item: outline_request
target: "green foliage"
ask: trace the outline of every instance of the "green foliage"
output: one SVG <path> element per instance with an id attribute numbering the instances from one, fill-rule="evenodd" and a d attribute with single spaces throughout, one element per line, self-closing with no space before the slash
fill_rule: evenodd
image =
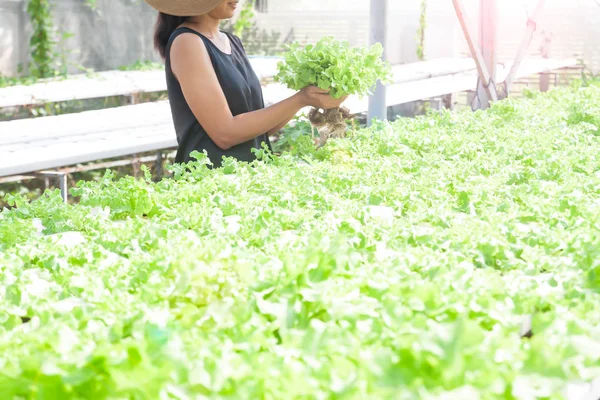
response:
<path id="1" fill-rule="evenodd" d="M 164 63 L 159 63 L 152 61 L 147 60 L 145 61 L 136 61 L 135 63 L 119 67 L 118 70 L 125 71 L 148 71 L 160 69 L 164 69 Z"/>
<path id="2" fill-rule="evenodd" d="M 323 89 L 331 89 L 331 94 L 336 98 L 351 94 L 362 96 L 369 94 L 371 89 L 376 83 L 378 79 L 388 83 L 391 79 L 391 66 L 386 62 L 382 61 L 383 47 L 379 44 L 373 45 L 370 49 L 364 48 L 352 48 L 347 41 L 337 41 L 329 36 L 322 39 L 314 45 L 309 45 L 302 49 L 297 41 L 288 46 L 288 51 L 285 55 L 285 61 L 278 64 L 278 71 L 275 80 L 282 83 L 295 90 L 300 90 L 309 85 L 315 85 Z"/>
<path id="3" fill-rule="evenodd" d="M 51 10 L 52 7 L 49 0 L 28 0 L 27 9 L 33 29 L 33 32 L 30 41 L 30 45 L 32 60 L 29 72 L 31 76 L 37 79 L 51 77 L 56 75 L 56 71 L 54 66 L 57 55 L 54 48 L 57 41 L 53 38 L 54 33 L 53 18 Z"/>
<path id="4" fill-rule="evenodd" d="M 427 0 L 421 0 L 421 4 L 419 22 L 419 27 L 417 33 L 417 41 L 418 39 L 417 48 L 417 54 L 418 60 L 422 61 L 425 60 L 425 41 L 427 25 Z"/>
<path id="5" fill-rule="evenodd" d="M 239 16 L 235 22 L 231 20 L 224 20 L 221 24 L 221 29 L 233 33 L 240 38 L 244 45 L 246 52 L 251 55 L 279 56 L 283 54 L 282 46 L 285 45 L 280 42 L 290 42 L 289 36 L 282 40 L 280 32 L 260 28 L 256 22 L 254 8 L 255 0 L 247 0 Z"/>
<path id="6" fill-rule="evenodd" d="M 600 137 L 600 108 L 593 92 L 589 91 L 582 91 L 582 94 L 579 99 L 570 106 L 567 122 L 570 125 L 578 125 L 587 127 L 588 131 Z M 590 83 L 584 82 L 585 87 L 589 87 Z"/>
<path id="7" fill-rule="evenodd" d="M 282 56 L 284 52 L 283 47 L 285 44 L 291 42 L 289 36 L 282 39 L 282 34 L 275 30 L 262 29 L 253 21 L 251 26 L 245 29 L 242 34 L 241 39 L 248 54 L 252 55 L 275 56 Z"/>
<path id="8" fill-rule="evenodd" d="M 15 77 L 11 77 L 5 76 L 0 74 L 0 88 L 18 85 L 31 85 L 39 81 L 35 77 L 31 76 L 19 77 L 20 76 Z"/>
<path id="9" fill-rule="evenodd" d="M 294 121 L 284 128 L 278 135 L 278 136 L 272 145 L 274 153 L 281 153 L 285 151 L 289 151 L 300 144 L 299 140 L 302 141 L 304 137 L 309 138 L 311 142 L 316 136 L 318 139 L 318 131 L 313 128 L 310 122 L 305 118 L 296 117 Z"/>
<path id="10" fill-rule="evenodd" d="M 252 27 L 253 23 L 253 19 L 255 15 L 254 10 L 255 0 L 246 0 L 238 18 L 237 19 L 234 25 L 233 33 L 238 37 L 242 37 L 245 30 Z"/>
<path id="11" fill-rule="evenodd" d="M 97 0 L 84 0 L 85 3 L 91 10 L 96 11 L 97 11 Z"/>
<path id="12" fill-rule="evenodd" d="M 15 208 L 0 212 L 0 348 L 2 355 L 0 390 L 3 399 L 472 399 L 562 399 L 600 374 L 600 219 L 599 192 L 600 138 L 590 131 L 589 122 L 570 118 L 574 104 L 592 113 L 600 107 L 600 86 L 577 87 L 496 103 L 486 112 L 441 113 L 389 123 L 379 122 L 347 139 L 332 140 L 318 153 L 274 157 L 261 149 L 262 160 L 248 164 L 228 158 L 221 169 L 208 169 L 206 155 L 197 153 L 195 163 L 172 166 L 174 177 L 154 184 L 150 179 L 115 179 L 110 172 L 97 184 L 78 184 L 79 204 L 66 206 L 55 191 L 30 204 L 22 195 L 8 199 Z M 522 321 L 531 314 L 531 338 L 520 338 Z"/>
<path id="13" fill-rule="evenodd" d="M 57 36 L 53 21 L 52 5 L 50 0 L 27 0 L 27 5 L 26 10 L 29 16 L 33 31 L 30 40 L 31 63 L 29 63 L 28 76 L 22 77 L 4 77 L 0 75 L 0 87 L 36 83 L 39 79 L 52 78 L 60 76 L 67 77 L 69 63 L 67 59 L 67 54 L 64 50 L 65 44 L 64 42 L 74 36 L 71 32 L 62 32 Z M 96 11 L 96 0 L 85 0 L 87 6 Z M 61 49 L 56 49 L 59 44 Z"/>

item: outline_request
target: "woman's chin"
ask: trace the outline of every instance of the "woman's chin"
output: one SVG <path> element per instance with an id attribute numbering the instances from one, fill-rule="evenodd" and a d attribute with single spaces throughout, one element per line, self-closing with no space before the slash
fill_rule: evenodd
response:
<path id="1" fill-rule="evenodd" d="M 233 18 L 235 14 L 235 11 L 230 11 L 232 12 L 227 12 L 222 14 L 218 16 L 218 19 L 223 20 L 227 20 Z"/>

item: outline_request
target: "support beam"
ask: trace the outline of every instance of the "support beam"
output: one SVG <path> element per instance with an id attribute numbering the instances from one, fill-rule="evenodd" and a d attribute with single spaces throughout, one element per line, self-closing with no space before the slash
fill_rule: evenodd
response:
<path id="1" fill-rule="evenodd" d="M 387 18 L 388 0 L 371 0 L 370 7 L 370 45 L 380 42 L 384 49 L 383 59 L 387 61 Z M 386 87 L 378 81 L 374 93 L 369 99 L 368 122 L 369 126 L 373 118 L 381 120 L 387 120 L 386 91 Z"/>
<path id="2" fill-rule="evenodd" d="M 74 173 L 98 170 L 103 169 L 108 169 L 117 167 L 128 166 L 132 164 L 132 159 L 126 157 L 125 159 L 113 161 L 97 163 L 94 163 L 72 167 L 61 168 L 55 172 L 57 172 L 69 175 Z M 45 179 L 50 179 L 46 176 L 45 178 L 42 174 L 37 174 L 33 172 L 28 175 L 20 175 L 0 177 L 0 184 L 19 182 L 31 180 L 41 177 Z M 147 156 L 138 160 L 142 163 L 147 163 L 156 162 L 158 156 Z M 172 160 L 176 157 L 176 152 L 171 152 L 166 155 L 166 159 Z M 49 187 L 49 182 L 47 186 Z"/>
<path id="3" fill-rule="evenodd" d="M 472 56 L 476 64 L 480 81 L 484 83 L 483 86 L 488 99 L 494 101 L 498 100 L 495 84 L 490 75 L 481 51 L 475 44 L 474 40 L 467 23 L 467 16 L 463 5 L 462 0 L 453 0 L 454 7 Z"/>
<path id="4" fill-rule="evenodd" d="M 537 28 L 537 22 L 545 4 L 545 0 L 539 0 L 533 13 L 527 22 L 527 27 L 511 69 L 508 74 L 505 81 L 506 89 L 506 95 L 509 95 L 516 75 L 521 63 L 525 56 L 533 38 L 533 35 Z"/>
<path id="5" fill-rule="evenodd" d="M 497 101 L 487 91 L 485 86 L 490 84 L 495 85 L 496 79 L 497 53 L 497 7 L 496 0 L 480 0 L 479 36 L 479 40 L 482 56 L 489 75 L 489 80 L 480 80 L 477 90 L 478 96 L 480 100 L 480 109 L 488 109 L 491 101 Z"/>

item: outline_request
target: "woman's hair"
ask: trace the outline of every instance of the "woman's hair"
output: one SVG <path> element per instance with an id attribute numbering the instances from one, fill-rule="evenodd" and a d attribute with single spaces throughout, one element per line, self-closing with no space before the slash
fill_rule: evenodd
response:
<path id="1" fill-rule="evenodd" d="M 160 12 L 157 19 L 155 28 L 154 41 L 155 48 L 164 60 L 166 57 L 166 50 L 168 42 L 173 32 L 183 23 L 187 21 L 190 17 L 184 17 L 174 16 Z"/>

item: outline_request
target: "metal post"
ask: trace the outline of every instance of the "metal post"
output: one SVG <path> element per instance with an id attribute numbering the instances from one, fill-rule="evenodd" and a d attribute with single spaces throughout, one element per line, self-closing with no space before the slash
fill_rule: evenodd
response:
<path id="1" fill-rule="evenodd" d="M 543 32 L 544 36 L 544 40 L 541 48 L 542 58 L 547 59 L 549 58 L 549 53 L 553 35 L 547 32 Z M 546 92 L 549 90 L 550 80 L 550 73 L 546 72 L 541 74 L 540 81 L 540 92 Z M 555 74 L 555 86 L 557 86 L 556 79 L 557 74 Z"/>
<path id="2" fill-rule="evenodd" d="M 139 103 L 139 99 L 140 93 L 133 93 L 128 96 L 130 106 L 131 105 L 135 105 Z"/>
<path id="3" fill-rule="evenodd" d="M 496 68 L 497 64 L 496 53 L 496 45 L 497 19 L 496 0 L 481 0 L 480 5 L 480 43 L 481 53 L 489 75 L 490 80 L 490 84 L 495 85 L 496 79 Z M 489 109 L 490 103 L 493 99 L 489 97 L 485 85 L 489 83 L 480 81 L 477 90 L 479 98 L 481 102 L 481 109 Z"/>
<path id="4" fill-rule="evenodd" d="M 498 97 L 495 84 L 489 73 L 482 54 L 481 49 L 476 46 L 473 36 L 467 23 L 468 19 L 462 0 L 452 0 L 454 5 L 455 10 L 460 23 L 471 54 L 476 64 L 477 69 L 480 82 L 484 82 L 483 88 L 487 98 L 497 102 Z M 473 102 L 481 103 L 480 97 L 476 93 L 473 97 Z M 473 105 L 473 109 L 480 108 L 480 104 Z"/>
<path id="5" fill-rule="evenodd" d="M 64 203 L 68 203 L 68 175 L 65 173 L 58 175 L 59 185 L 59 186 Z"/>
<path id="6" fill-rule="evenodd" d="M 505 80 L 506 91 L 506 95 L 509 95 L 511 91 L 513 83 L 521 63 L 525 56 L 532 40 L 537 27 L 537 22 L 545 4 L 545 0 L 538 0 L 537 5 L 532 15 L 528 20 L 526 30 L 514 61 L 508 74 Z"/>
<path id="7" fill-rule="evenodd" d="M 141 163 L 138 154 L 134 154 L 133 153 L 132 158 L 133 176 L 137 179 L 140 175 L 140 171 Z"/>
<path id="8" fill-rule="evenodd" d="M 370 45 L 380 42 L 384 49 L 383 59 L 387 61 L 387 42 L 386 38 L 387 30 L 387 16 L 388 0 L 371 0 L 370 7 Z M 374 93 L 369 99 L 368 120 L 368 124 L 371 125 L 373 119 L 387 120 L 387 108 L 386 87 L 378 81 Z"/>
<path id="9" fill-rule="evenodd" d="M 157 154 L 155 162 L 155 178 L 158 182 L 159 181 L 163 178 L 164 173 L 163 170 L 163 154 L 160 150 Z"/>

